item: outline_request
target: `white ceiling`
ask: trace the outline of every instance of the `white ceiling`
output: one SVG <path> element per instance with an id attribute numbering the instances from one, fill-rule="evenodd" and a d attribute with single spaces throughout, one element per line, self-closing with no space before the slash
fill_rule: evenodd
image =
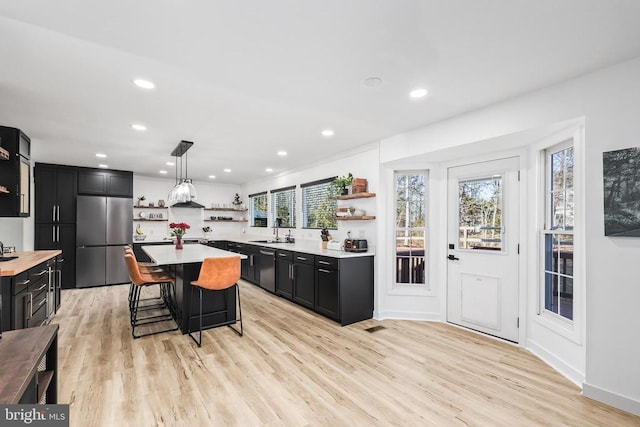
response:
<path id="1" fill-rule="evenodd" d="M 297 168 L 338 153 L 640 55 L 640 0 L 325 0 L 227 0 L 1 0 L 0 11 L 0 124 L 24 129 L 37 146 L 35 161 L 96 167 L 102 161 L 113 167 L 156 177 L 169 161 L 169 154 L 181 139 L 195 141 L 188 157 L 190 178 L 205 180 L 213 174 L 218 182 L 241 183 L 267 176 L 266 166 L 278 171 Z M 151 79 L 158 88 L 145 92 L 132 84 L 133 78 Z M 419 86 L 429 89 L 429 97 L 410 101 L 408 91 Z M 366 88 L 363 80 L 374 75 L 385 81 L 380 88 Z M 149 128 L 144 134 L 130 129 L 130 123 L 143 123 Z M 336 130 L 331 140 L 319 134 L 324 127 Z M 107 160 L 96 159 L 95 152 L 107 153 Z M 287 150 L 288 157 L 277 157 L 277 150 Z"/>

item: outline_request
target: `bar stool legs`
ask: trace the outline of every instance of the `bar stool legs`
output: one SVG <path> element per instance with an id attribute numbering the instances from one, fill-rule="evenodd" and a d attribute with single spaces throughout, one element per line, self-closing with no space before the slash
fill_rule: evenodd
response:
<path id="1" fill-rule="evenodd" d="M 202 328 L 203 310 L 202 306 L 203 294 L 203 288 L 196 286 L 192 286 L 191 291 L 191 299 L 193 302 L 194 288 L 198 288 L 199 301 L 198 305 L 199 309 L 198 324 L 198 338 L 195 337 L 191 328 L 191 322 L 189 322 L 188 333 L 189 335 L 200 348 L 202 344 Z M 242 309 L 241 310 L 240 291 L 237 283 L 233 286 L 235 287 L 238 303 L 238 315 L 232 323 L 223 323 L 212 327 L 227 326 L 240 336 L 243 336 Z M 225 309 L 215 313 L 225 313 L 230 310 L 227 306 Z M 240 324 L 240 329 L 238 329 L 232 324 L 239 322 Z M 211 291 L 216 292 L 216 290 L 205 289 Z"/>

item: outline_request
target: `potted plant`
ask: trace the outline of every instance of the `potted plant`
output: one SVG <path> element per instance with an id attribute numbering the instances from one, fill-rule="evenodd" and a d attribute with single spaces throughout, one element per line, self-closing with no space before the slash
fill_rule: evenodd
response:
<path id="1" fill-rule="evenodd" d="M 334 179 L 332 183 L 332 186 L 336 195 L 344 195 L 348 194 L 348 187 L 352 184 L 353 176 L 349 171 L 348 175 L 343 176 L 339 176 Z"/>
<path id="2" fill-rule="evenodd" d="M 144 195 L 137 197 L 137 206 L 140 207 L 146 206 L 145 202 L 146 198 Z"/>
<path id="3" fill-rule="evenodd" d="M 234 199 L 233 201 L 234 209 L 238 209 L 237 210 L 241 209 L 242 203 L 242 201 L 238 193 L 235 193 Z"/>
<path id="4" fill-rule="evenodd" d="M 182 240 L 185 233 L 186 235 L 186 230 L 190 229 L 189 225 L 185 223 L 170 223 L 169 226 L 172 230 L 171 236 L 176 237 L 176 249 L 183 249 Z"/>

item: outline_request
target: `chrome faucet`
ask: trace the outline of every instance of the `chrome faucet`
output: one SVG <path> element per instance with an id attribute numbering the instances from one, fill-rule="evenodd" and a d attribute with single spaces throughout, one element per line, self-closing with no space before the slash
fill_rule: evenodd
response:
<path id="1" fill-rule="evenodd" d="M 279 218 L 275 218 L 273 225 L 273 233 L 275 236 L 275 241 L 279 241 L 279 228 L 281 224 L 282 220 L 282 219 L 278 217 Z"/>

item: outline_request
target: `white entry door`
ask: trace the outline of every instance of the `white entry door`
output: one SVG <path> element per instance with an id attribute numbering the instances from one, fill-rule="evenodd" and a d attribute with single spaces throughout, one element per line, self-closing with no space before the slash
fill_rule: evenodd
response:
<path id="1" fill-rule="evenodd" d="M 448 229 L 447 318 L 449 322 L 508 340 L 518 342 L 518 336 L 519 222 L 519 179 L 518 175 L 519 157 L 514 157 L 448 168 Z"/>

